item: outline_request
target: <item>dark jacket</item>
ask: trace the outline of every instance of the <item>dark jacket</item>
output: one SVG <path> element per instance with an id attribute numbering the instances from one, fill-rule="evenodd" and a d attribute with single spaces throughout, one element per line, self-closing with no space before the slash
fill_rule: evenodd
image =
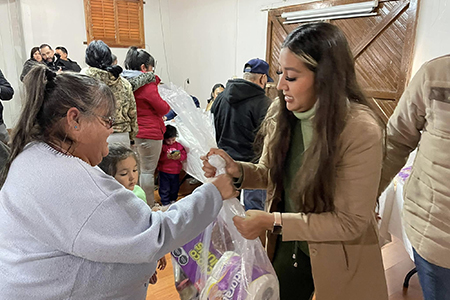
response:
<path id="1" fill-rule="evenodd" d="M 11 100 L 13 96 L 14 92 L 14 90 L 7 80 L 5 78 L 3 74 L 0 69 L 0 100 Z M 0 124 L 3 124 L 3 106 L 0 101 Z"/>
<path id="2" fill-rule="evenodd" d="M 64 71 L 70 71 L 73 69 L 67 69 L 66 65 L 63 60 L 61 60 L 59 55 L 56 53 L 54 53 L 54 57 L 52 61 L 50 62 L 45 61 L 45 63 L 50 70 L 55 71 L 55 72 L 59 70 Z"/>
<path id="3" fill-rule="evenodd" d="M 249 81 L 241 79 L 228 80 L 225 90 L 218 95 L 212 106 L 211 111 L 214 115 L 214 121 L 216 133 L 216 139 L 219 148 L 224 150 L 235 160 L 248 162 L 253 161 L 256 157 L 253 148 L 253 143 L 257 132 L 271 102 L 270 98 L 265 95 L 265 91 L 259 86 Z"/>
<path id="4" fill-rule="evenodd" d="M 65 68 L 64 71 L 68 71 L 79 72 L 81 71 L 81 67 L 77 64 L 77 62 L 70 60 L 72 59 L 62 60 L 61 58 L 60 62 L 64 65 Z"/>

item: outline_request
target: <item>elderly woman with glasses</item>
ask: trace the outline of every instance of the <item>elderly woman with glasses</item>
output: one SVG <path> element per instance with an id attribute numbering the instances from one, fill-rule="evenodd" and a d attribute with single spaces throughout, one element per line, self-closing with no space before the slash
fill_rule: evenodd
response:
<path id="1" fill-rule="evenodd" d="M 212 222 L 221 208 L 223 199 L 231 198 L 235 192 L 230 178 L 224 175 L 198 188 L 190 195 L 173 205 L 166 211 L 153 212 L 147 205 L 113 178 L 96 166 L 108 153 L 107 137 L 112 133 L 112 117 L 116 110 L 113 93 L 107 85 L 91 77 L 73 73 L 56 74 L 43 65 L 38 65 L 32 69 L 25 79 L 26 100 L 13 135 L 11 154 L 0 180 L 0 294 L 2 299 L 27 299 L 31 295 L 37 299 L 114 299 L 145 300 L 149 278 L 154 274 L 158 259 L 194 238 Z"/>

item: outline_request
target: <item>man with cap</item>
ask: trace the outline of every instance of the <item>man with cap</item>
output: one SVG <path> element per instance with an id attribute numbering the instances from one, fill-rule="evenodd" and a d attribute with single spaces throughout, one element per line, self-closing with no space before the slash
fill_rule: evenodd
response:
<path id="1" fill-rule="evenodd" d="M 214 122 L 216 133 L 216 140 L 219 148 L 224 150 L 235 160 L 247 162 L 256 162 L 259 158 L 255 153 L 253 146 L 256 134 L 266 114 L 271 101 L 265 94 L 264 88 L 268 82 L 273 82 L 269 75 L 269 64 L 263 60 L 257 58 L 251 60 L 245 64 L 243 79 L 232 79 L 227 82 L 225 90 L 217 96 L 216 100 L 212 106 L 211 111 L 214 115 Z M 266 197 L 266 190 L 243 190 L 245 210 L 256 209 L 263 210 Z"/>

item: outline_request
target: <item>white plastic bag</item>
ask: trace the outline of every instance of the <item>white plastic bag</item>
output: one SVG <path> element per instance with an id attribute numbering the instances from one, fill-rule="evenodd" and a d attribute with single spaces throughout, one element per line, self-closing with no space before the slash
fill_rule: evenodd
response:
<path id="1" fill-rule="evenodd" d="M 238 200 L 234 198 L 223 202 L 223 207 L 215 221 L 206 228 L 204 232 L 190 242 L 172 252 L 176 286 L 182 300 L 190 300 L 194 299 L 207 300 L 219 299 L 228 300 L 279 300 L 279 285 L 275 272 L 259 239 L 249 240 L 243 238 L 234 225 L 232 220 L 234 216 L 245 216 L 245 212 Z M 186 172 L 202 182 L 208 181 L 203 175 L 201 156 L 206 154 L 211 147 L 217 147 L 212 124 L 208 116 L 195 107 L 190 96 L 177 86 L 160 86 L 159 91 L 162 98 L 168 102 L 171 107 L 178 115 L 173 121 L 179 132 L 180 140 L 188 154 L 187 161 L 184 165 Z M 210 157 L 209 162 L 217 167 L 217 174 L 225 173 L 225 163 L 221 157 Z"/>

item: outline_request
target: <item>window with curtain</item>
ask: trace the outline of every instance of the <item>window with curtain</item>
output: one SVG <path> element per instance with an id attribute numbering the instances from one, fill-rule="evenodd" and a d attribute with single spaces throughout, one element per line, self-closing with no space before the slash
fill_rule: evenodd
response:
<path id="1" fill-rule="evenodd" d="M 145 47 L 143 11 L 143 0 L 84 0 L 87 37 L 88 44 L 93 40 L 102 40 L 111 47 L 123 47 L 136 46 L 141 48 Z"/>

